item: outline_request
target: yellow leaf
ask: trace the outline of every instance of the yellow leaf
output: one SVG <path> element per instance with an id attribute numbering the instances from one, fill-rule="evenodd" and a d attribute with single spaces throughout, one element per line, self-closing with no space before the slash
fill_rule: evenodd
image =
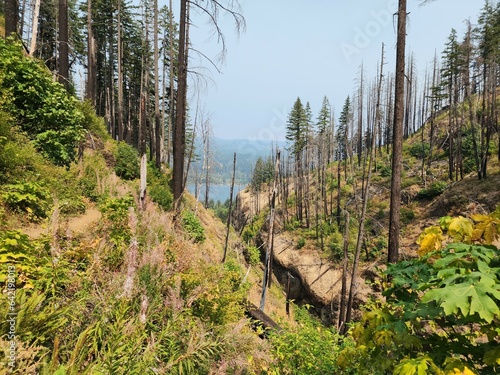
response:
<path id="1" fill-rule="evenodd" d="M 416 243 L 420 245 L 420 247 L 417 252 L 418 256 L 422 256 L 432 251 L 440 249 L 442 244 L 442 233 L 439 228 L 436 228 L 440 231 L 425 231 L 419 238 Z"/>
<path id="2" fill-rule="evenodd" d="M 472 238 L 473 230 L 473 226 L 471 220 L 461 216 L 453 219 L 450 223 L 448 228 L 448 232 L 455 240 L 459 241 L 470 242 Z"/>

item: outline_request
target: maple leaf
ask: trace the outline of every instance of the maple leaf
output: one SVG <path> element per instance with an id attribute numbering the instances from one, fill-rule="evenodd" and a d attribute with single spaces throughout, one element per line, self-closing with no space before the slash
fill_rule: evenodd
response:
<path id="1" fill-rule="evenodd" d="M 482 278 L 476 284 L 472 284 L 470 281 L 452 285 L 441 288 L 430 290 L 422 297 L 422 302 L 426 303 L 434 301 L 443 308 L 446 315 L 455 314 L 460 311 L 463 316 L 474 315 L 476 312 L 480 317 L 490 324 L 496 316 L 497 318 L 500 314 L 500 310 L 498 306 L 498 301 L 500 301 L 500 286 L 497 285 L 496 288 L 491 288 L 491 282 L 486 278 Z M 495 303 L 494 297 L 497 301 Z"/>
<path id="2" fill-rule="evenodd" d="M 472 240 L 479 241 L 482 237 L 486 244 L 491 244 L 499 235 L 497 227 L 500 225 L 500 219 L 495 218 L 491 216 L 481 215 L 477 214 L 470 217 L 477 223 L 473 232 Z"/>
<path id="3" fill-rule="evenodd" d="M 417 252 L 420 257 L 430 252 L 435 251 L 441 248 L 443 237 L 442 235 L 443 233 L 439 226 L 432 226 L 425 229 L 423 233 L 418 238 L 417 242 L 420 246 Z"/>
<path id="4" fill-rule="evenodd" d="M 448 232 L 455 240 L 459 241 L 470 242 L 472 238 L 473 234 L 473 226 L 471 220 L 461 216 L 453 219 L 449 224 L 448 228 Z"/>

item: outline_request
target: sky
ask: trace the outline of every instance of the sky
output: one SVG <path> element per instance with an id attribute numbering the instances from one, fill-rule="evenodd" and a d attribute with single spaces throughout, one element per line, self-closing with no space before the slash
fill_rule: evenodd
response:
<path id="1" fill-rule="evenodd" d="M 220 14 L 220 26 L 225 36 L 227 51 L 224 63 L 218 64 L 220 73 L 205 59 L 200 59 L 192 51 L 190 66 L 209 77 L 205 85 L 196 83 L 193 74 L 190 85 L 190 105 L 192 113 L 197 106 L 212 124 L 214 136 L 227 139 L 284 140 L 288 115 L 298 96 L 303 103 L 310 102 L 314 120 L 318 114 L 324 95 L 328 98 L 337 119 L 347 96 L 354 94 L 362 63 L 366 77 L 374 79 L 380 60 L 382 43 L 385 44 L 387 66 L 383 69 L 394 71 L 396 49 L 396 19 L 392 17 L 398 7 L 398 0 L 240 0 L 241 12 L 246 20 L 246 30 L 237 36 L 232 18 Z M 478 16 L 485 4 L 484 0 L 435 0 L 420 6 L 421 0 L 408 0 L 407 54 L 412 52 L 416 58 L 418 71 L 422 76 L 427 66 L 431 66 L 435 53 L 440 57 L 452 28 L 456 29 L 461 40 L 466 29 L 465 19 L 476 25 Z M 221 49 L 205 16 L 193 13 L 190 34 L 193 47 L 215 62 Z"/>

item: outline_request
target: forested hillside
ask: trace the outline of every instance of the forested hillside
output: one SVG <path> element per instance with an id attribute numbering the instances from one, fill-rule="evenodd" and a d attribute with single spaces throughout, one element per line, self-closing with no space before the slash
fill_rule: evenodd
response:
<path id="1" fill-rule="evenodd" d="M 471 23 L 463 37 L 452 30 L 448 42 L 421 81 L 414 70 L 414 57 L 398 59 L 397 75 L 385 63 L 386 48 L 383 44 L 376 78 L 367 78 L 361 69 L 357 87 L 347 96 L 337 117 L 327 96 L 316 115 L 300 96 L 291 104 L 286 126 L 286 146 L 276 144 L 247 171 L 225 161 L 222 166 L 227 182 L 246 178 L 250 184 L 235 197 L 212 209 L 185 191 L 189 175 L 198 167 L 199 183 L 207 183 L 214 164 L 214 144 L 208 117 L 196 108 L 194 119 L 188 117 L 189 53 L 196 52 L 189 40 L 190 10 L 205 14 L 219 39 L 224 37 L 216 22 L 223 13 L 242 29 L 245 23 L 237 1 L 180 1 L 180 22 L 175 24 L 171 5 L 159 9 L 157 2 L 125 3 L 90 2 L 35 3 L 32 12 L 13 0 L 6 0 L 0 9 L 3 14 L 0 44 L 0 279 L 0 374 L 312 374 L 437 374 L 494 374 L 500 371 L 500 143 L 498 123 L 500 4 L 487 2 L 476 24 Z M 404 50 L 406 0 L 399 0 L 397 50 Z M 244 155 L 245 143 L 229 155 Z M 77 82 L 82 71 L 86 82 Z"/>

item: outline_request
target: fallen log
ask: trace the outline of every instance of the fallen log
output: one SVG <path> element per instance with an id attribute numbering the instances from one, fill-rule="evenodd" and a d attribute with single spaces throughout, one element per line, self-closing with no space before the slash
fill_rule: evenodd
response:
<path id="1" fill-rule="evenodd" d="M 261 336 L 267 337 L 267 332 L 273 330 L 279 333 L 283 330 L 279 325 L 266 314 L 255 305 L 247 301 L 245 312 L 247 316 L 254 320 L 253 326 L 256 331 L 259 326 L 265 332 Z"/>

